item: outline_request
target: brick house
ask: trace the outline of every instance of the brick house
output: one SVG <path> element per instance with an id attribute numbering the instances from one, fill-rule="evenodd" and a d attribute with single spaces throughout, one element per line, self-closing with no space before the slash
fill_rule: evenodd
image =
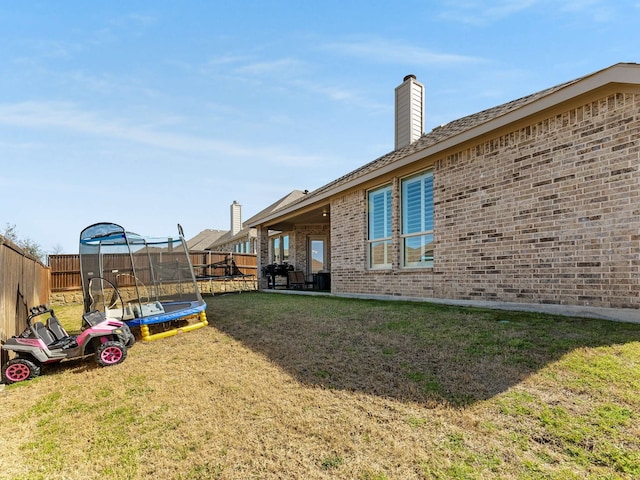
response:
<path id="1" fill-rule="evenodd" d="M 278 230 L 289 237 L 289 262 L 310 277 L 317 262 L 331 274 L 331 292 L 337 295 L 399 297 L 463 304 L 592 316 L 640 322 L 640 64 L 621 63 L 577 79 L 443 125 L 422 134 L 424 87 L 410 74 L 396 90 L 396 141 L 395 150 L 308 194 L 285 207 L 250 224 L 257 229 L 258 268 L 271 262 L 268 231 Z"/>
<path id="2" fill-rule="evenodd" d="M 235 199 L 230 206 L 230 230 L 223 233 L 207 245 L 203 249 L 219 252 L 246 253 L 255 253 L 256 249 L 255 245 L 256 239 L 256 234 L 255 230 L 248 227 L 244 227 L 241 218 L 242 207 Z"/>
<path id="3" fill-rule="evenodd" d="M 256 229 L 247 225 L 258 220 L 262 217 L 273 213 L 290 203 L 295 201 L 306 195 L 307 191 L 294 190 L 246 221 L 242 222 L 242 207 L 240 203 L 234 200 L 230 206 L 230 230 L 226 231 L 206 229 L 187 241 L 188 249 L 193 250 L 208 250 L 216 252 L 256 254 Z M 269 252 L 277 262 L 286 261 L 288 256 L 288 243 L 272 241 L 270 245 L 278 247 Z M 283 237 L 282 232 L 271 232 L 270 234 L 275 238 Z"/>

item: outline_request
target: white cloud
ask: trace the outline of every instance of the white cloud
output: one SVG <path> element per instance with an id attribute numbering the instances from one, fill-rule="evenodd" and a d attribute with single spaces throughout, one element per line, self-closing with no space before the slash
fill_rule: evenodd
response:
<path id="1" fill-rule="evenodd" d="M 142 31 L 157 24 L 158 22 L 158 18 L 152 15 L 137 13 L 131 13 L 109 18 L 105 21 L 106 29 L 105 31 L 109 31 L 109 29 L 113 28 L 122 32 L 133 32 L 134 34 L 138 34 Z"/>
<path id="2" fill-rule="evenodd" d="M 340 102 L 365 108 L 369 110 L 382 111 L 388 111 L 390 107 L 388 103 L 383 104 L 377 103 L 370 100 L 364 96 L 362 90 L 356 88 L 352 89 L 342 86 L 326 85 L 316 80 L 297 80 L 290 83 L 297 88 L 300 88 L 312 93 L 329 99 L 333 101 Z"/>
<path id="3" fill-rule="evenodd" d="M 441 13 L 440 17 L 447 20 L 451 20 L 476 25 L 486 25 L 503 19 L 527 9 L 538 3 L 538 0 L 503 0 L 486 2 L 481 0 L 479 1 L 469 1 L 463 2 L 451 1 L 445 2 L 446 10 Z"/>
<path id="4" fill-rule="evenodd" d="M 473 25 L 484 26 L 503 20 L 517 14 L 537 7 L 537 12 L 549 16 L 558 13 L 572 15 L 579 14 L 588 17 L 595 22 L 607 22 L 615 16 L 615 8 L 616 4 L 605 0 L 567 0 L 563 2 L 558 2 L 554 0 L 498 0 L 494 1 L 472 0 L 461 2 L 452 0 L 445 2 L 445 10 L 440 14 L 440 18 Z"/>
<path id="5" fill-rule="evenodd" d="M 33 129 L 47 129 L 100 136 L 118 141 L 126 141 L 161 149 L 166 149 L 190 154 L 194 153 L 209 156 L 219 156 L 258 159 L 271 163 L 302 167 L 316 164 L 323 160 L 317 156 L 300 155 L 275 146 L 264 146 L 246 147 L 236 143 L 178 133 L 174 133 L 159 129 L 157 126 L 165 123 L 162 118 L 146 119 L 136 123 L 117 118 L 111 118 L 104 114 L 94 112 L 84 111 L 73 104 L 62 102 L 32 102 L 0 105 L 0 124 Z M 172 123 L 170 118 L 166 123 Z"/>
<path id="6" fill-rule="evenodd" d="M 74 70 L 66 72 L 49 71 L 47 74 L 61 82 L 66 82 L 73 83 L 77 89 L 83 89 L 103 95 L 108 94 L 118 95 L 131 94 L 136 96 L 155 97 L 159 95 L 157 91 L 151 88 L 146 86 L 134 77 L 128 77 L 121 75 L 92 75 L 83 70 Z"/>
<path id="7" fill-rule="evenodd" d="M 436 52 L 429 49 L 394 41 L 376 38 L 353 41 L 336 42 L 325 45 L 324 49 L 344 55 L 358 57 L 380 63 L 396 63 L 446 66 L 481 62 L 484 59 L 462 55 Z"/>
<path id="8" fill-rule="evenodd" d="M 292 58 L 284 58 L 268 61 L 261 61 L 247 64 L 236 68 L 236 73 L 255 75 L 263 75 L 276 72 L 280 75 L 288 75 L 302 70 L 303 62 Z"/>
<path id="9" fill-rule="evenodd" d="M 205 64 L 208 66 L 213 66 L 224 65 L 237 64 L 243 62 L 247 62 L 251 60 L 251 57 L 247 55 L 223 55 L 211 59 Z"/>
<path id="10" fill-rule="evenodd" d="M 597 22 L 607 22 L 615 17 L 615 11 L 611 3 L 600 0 L 568 0 L 558 4 L 560 11 L 572 14 L 584 14 L 588 16 L 593 20 Z"/>
<path id="11" fill-rule="evenodd" d="M 234 76 L 242 77 L 246 80 L 260 80 L 264 77 L 277 75 L 278 81 L 276 85 L 280 87 L 290 87 L 324 97 L 333 101 L 347 103 L 375 109 L 384 108 L 365 99 L 362 95 L 361 90 L 348 88 L 343 86 L 325 84 L 313 74 L 316 70 L 311 63 L 291 57 L 251 62 L 247 56 L 230 56 L 217 57 L 208 61 L 203 70 L 209 70 L 213 67 L 231 66 L 230 70 Z"/>

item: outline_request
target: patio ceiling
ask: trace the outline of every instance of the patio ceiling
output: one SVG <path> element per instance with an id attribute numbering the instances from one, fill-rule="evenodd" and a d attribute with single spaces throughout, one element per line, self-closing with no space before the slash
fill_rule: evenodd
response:
<path id="1" fill-rule="evenodd" d="M 312 208 L 297 210 L 290 214 L 281 216 L 274 218 L 272 222 L 265 222 L 267 227 L 271 230 L 286 231 L 292 230 L 295 225 L 307 225 L 330 224 L 330 208 L 328 203 L 325 205 L 317 206 L 317 205 Z"/>

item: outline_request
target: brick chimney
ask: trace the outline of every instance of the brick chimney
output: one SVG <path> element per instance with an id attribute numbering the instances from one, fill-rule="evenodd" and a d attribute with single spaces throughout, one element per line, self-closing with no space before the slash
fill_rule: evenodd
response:
<path id="1" fill-rule="evenodd" d="M 403 83 L 395 89 L 395 148 L 396 150 L 410 144 L 419 139 L 424 130 L 424 87 L 421 83 L 417 81 L 415 75 L 410 74 L 404 77 Z"/>
<path id="2" fill-rule="evenodd" d="M 237 234 L 242 228 L 241 211 L 241 206 L 238 202 L 234 200 L 230 207 L 230 215 L 231 223 L 230 228 L 232 236 Z"/>

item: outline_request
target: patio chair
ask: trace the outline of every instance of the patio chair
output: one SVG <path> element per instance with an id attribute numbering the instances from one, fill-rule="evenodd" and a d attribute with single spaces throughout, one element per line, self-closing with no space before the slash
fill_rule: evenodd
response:
<path id="1" fill-rule="evenodd" d="M 305 278 L 304 272 L 300 271 L 288 271 L 288 279 L 289 287 L 295 289 L 305 289 L 310 282 L 307 282 Z"/>

